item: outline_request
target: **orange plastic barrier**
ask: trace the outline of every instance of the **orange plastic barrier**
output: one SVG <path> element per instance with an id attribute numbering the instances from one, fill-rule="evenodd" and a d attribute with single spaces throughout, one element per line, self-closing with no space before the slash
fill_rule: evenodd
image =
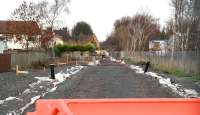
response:
<path id="1" fill-rule="evenodd" d="M 200 115 L 200 99 L 167 99 L 161 98 L 163 99 L 80 99 L 52 100 L 38 100 L 36 103 L 36 111 L 27 113 L 27 115 Z"/>

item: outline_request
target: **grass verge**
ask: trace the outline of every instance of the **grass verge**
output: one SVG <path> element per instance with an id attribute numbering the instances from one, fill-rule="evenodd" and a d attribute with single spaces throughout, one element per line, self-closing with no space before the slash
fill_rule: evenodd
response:
<path id="1" fill-rule="evenodd" d="M 167 74 L 174 76 L 181 77 L 191 80 L 194 82 L 200 82 L 200 74 L 190 73 L 187 72 L 178 68 L 168 68 L 165 66 L 157 64 L 151 64 L 150 68 L 155 71 L 161 72 Z M 136 61 L 132 59 L 128 59 L 124 61 L 128 64 L 140 65 L 140 66 L 145 64 L 145 62 L 143 61 Z"/>

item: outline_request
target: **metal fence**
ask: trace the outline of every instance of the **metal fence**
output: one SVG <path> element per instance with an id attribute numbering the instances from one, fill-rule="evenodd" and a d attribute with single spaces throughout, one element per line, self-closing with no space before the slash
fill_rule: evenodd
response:
<path id="1" fill-rule="evenodd" d="M 132 54 L 131 57 L 135 59 L 137 61 L 147 61 L 147 60 L 151 61 L 151 63 L 159 65 L 168 69 L 180 69 L 186 71 L 184 72 L 193 73 L 200 73 L 200 52 L 192 51 L 178 51 L 173 53 L 171 52 L 137 52 Z"/>
<path id="2" fill-rule="evenodd" d="M 171 52 L 152 51 L 150 52 L 131 52 L 127 53 L 127 52 L 122 51 L 120 52 L 111 52 L 111 55 L 115 57 L 116 58 L 131 58 L 135 61 L 138 62 L 149 61 L 147 60 L 151 61 L 152 64 L 156 64 L 167 69 L 180 69 L 186 71 L 184 72 L 193 73 L 199 73 L 200 75 L 200 52 L 194 51 L 177 51 L 173 53 Z"/>

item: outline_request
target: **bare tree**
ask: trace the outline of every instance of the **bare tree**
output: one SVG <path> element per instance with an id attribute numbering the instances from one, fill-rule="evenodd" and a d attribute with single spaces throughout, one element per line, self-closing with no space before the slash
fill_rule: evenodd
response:
<path id="1" fill-rule="evenodd" d="M 197 26 L 199 22 L 199 17 L 194 16 L 193 13 L 193 1 L 189 0 L 171 0 L 171 6 L 173 7 L 174 11 L 174 16 L 172 21 L 173 25 L 174 40 L 173 38 L 174 49 L 172 50 L 181 50 L 181 51 L 194 49 L 195 44 L 198 40 L 197 41 L 198 36 L 197 31 L 198 27 Z"/>
<path id="2" fill-rule="evenodd" d="M 23 3 L 11 13 L 11 20 L 15 20 L 30 21 L 35 21 L 40 24 L 42 23 L 40 22 L 44 19 L 44 15 L 42 13 L 44 12 L 40 12 L 40 10 L 38 8 L 38 4 L 36 4 L 32 2 L 28 3 L 25 1 L 23 1 Z"/>
<path id="3" fill-rule="evenodd" d="M 25 26 L 30 26 L 29 28 L 30 30 L 32 29 L 36 29 L 31 27 L 34 25 L 29 25 L 31 24 L 29 23 L 34 21 L 38 23 L 39 24 L 40 24 L 44 17 L 43 16 L 38 10 L 36 6 L 38 5 L 34 3 L 31 3 L 33 2 L 27 3 L 26 1 L 22 1 L 24 2 L 17 8 L 12 12 L 11 16 L 11 20 L 16 20 L 25 21 L 23 22 L 27 25 Z M 27 33 L 22 35 L 23 34 L 19 35 L 16 35 L 16 39 L 17 38 L 15 41 L 20 43 L 21 44 L 27 48 L 25 49 L 28 49 L 31 41 L 32 44 L 37 44 L 38 42 L 37 43 L 38 36 L 33 36 L 30 31 L 30 32 L 28 35 Z M 23 27 L 23 24 L 20 25 Z M 33 24 L 35 24 L 34 22 Z"/>
<path id="4" fill-rule="evenodd" d="M 148 41 L 152 38 L 156 36 L 157 33 L 159 33 L 159 25 L 157 19 L 154 18 L 150 15 L 146 13 L 140 13 L 142 14 L 137 14 L 132 17 L 124 17 L 120 20 L 117 20 L 114 25 L 114 28 L 113 35 L 115 39 L 112 39 L 116 41 L 116 38 L 119 46 L 122 50 L 125 50 L 130 53 L 130 52 L 141 51 L 145 50 L 146 49 L 148 45 Z M 112 38 L 111 36 L 110 40 Z"/>
<path id="5" fill-rule="evenodd" d="M 138 49 L 136 50 L 145 50 L 146 44 L 148 44 L 148 41 L 157 34 L 158 31 L 159 33 L 159 25 L 157 19 L 153 18 L 153 17 L 146 13 L 141 13 L 143 14 L 137 14 L 133 17 L 132 22 L 130 28 L 130 32 L 129 32 L 131 35 L 132 39 L 133 39 L 136 41 L 135 45 L 136 47 L 136 43 L 138 45 Z M 135 49 L 134 50 L 135 52 Z"/>
<path id="6" fill-rule="evenodd" d="M 50 4 L 46 1 L 41 2 L 40 6 L 41 5 L 40 9 L 42 13 L 43 11 L 43 14 L 45 18 L 45 20 L 52 29 L 54 28 L 54 25 L 57 18 L 63 13 L 69 13 L 69 10 L 68 5 L 70 2 L 70 0 L 54 0 L 54 3 L 52 5 L 48 5 Z"/>
<path id="7" fill-rule="evenodd" d="M 25 1 L 17 8 L 14 11 L 11 15 L 11 19 L 14 20 L 21 20 L 25 22 L 31 21 L 35 21 L 39 24 L 41 29 L 42 29 L 43 24 L 45 24 L 52 29 L 53 29 L 54 25 L 55 22 L 59 15 L 60 15 L 65 12 L 69 12 L 68 6 L 69 0 L 54 0 L 54 3 L 52 4 L 50 4 L 46 1 L 42 1 L 38 3 L 34 3 L 32 2 L 28 3 Z M 23 36 L 18 36 L 18 38 L 23 37 L 23 39 L 18 39 L 16 40 L 22 42 L 20 43 L 25 43 L 23 42 L 24 40 L 26 41 L 26 45 L 25 45 L 28 50 L 28 48 L 30 43 L 29 42 L 35 43 L 37 45 L 42 46 L 41 42 L 39 41 L 44 41 L 38 38 L 36 39 L 30 39 L 34 36 L 26 35 L 21 35 Z M 43 40 L 46 41 L 46 40 L 47 39 Z M 44 38 L 46 37 L 41 37 Z M 43 36 L 45 36 L 44 34 Z"/>

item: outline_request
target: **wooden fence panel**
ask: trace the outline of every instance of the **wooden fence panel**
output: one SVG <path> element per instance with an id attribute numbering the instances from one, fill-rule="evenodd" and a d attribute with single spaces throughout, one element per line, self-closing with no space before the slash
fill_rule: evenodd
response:
<path id="1" fill-rule="evenodd" d="M 38 61 L 42 62 L 46 61 L 48 58 L 48 57 L 46 52 L 34 51 L 31 51 L 27 52 L 23 52 L 11 53 L 11 66 L 13 70 L 16 66 L 17 65 L 19 65 L 21 67 L 29 67 L 32 63 L 36 62 L 40 62 Z"/>
<path id="2" fill-rule="evenodd" d="M 9 54 L 0 54 L 0 72 L 6 72 L 10 71 L 11 67 L 11 55 Z"/>

